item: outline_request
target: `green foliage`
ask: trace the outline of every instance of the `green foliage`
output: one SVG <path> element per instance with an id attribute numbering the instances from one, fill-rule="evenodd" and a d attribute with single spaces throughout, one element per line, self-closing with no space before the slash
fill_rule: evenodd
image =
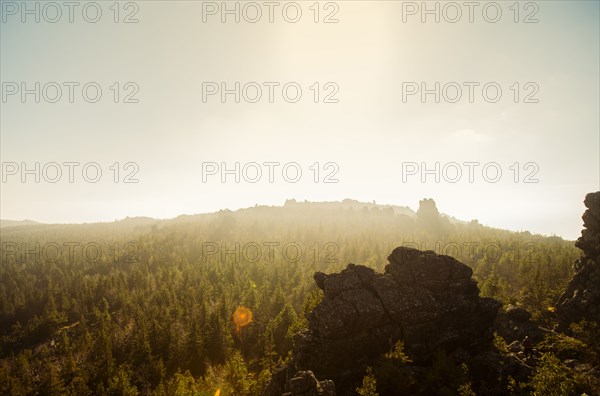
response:
<path id="1" fill-rule="evenodd" d="M 506 390 L 512 395 L 518 395 L 523 394 L 524 391 L 527 387 L 527 383 L 523 383 L 516 380 L 511 376 L 509 375 L 507 379 L 507 383 Z"/>
<path id="2" fill-rule="evenodd" d="M 253 391 L 252 393 L 257 396 L 263 395 L 262 394 L 262 390 L 265 389 L 271 378 L 271 371 L 268 369 L 264 369 L 258 374 L 257 379 L 253 387 Z"/>
<path id="3" fill-rule="evenodd" d="M 398 341 L 391 349 L 391 350 L 382 356 L 376 363 L 373 370 L 377 383 L 377 388 L 381 394 L 387 395 L 390 394 L 411 394 L 416 381 L 413 371 L 409 365 L 412 361 L 404 351 L 404 346 L 402 341 Z"/>
<path id="4" fill-rule="evenodd" d="M 466 384 L 461 384 L 458 389 L 458 395 L 461 396 L 477 396 L 475 392 L 473 391 L 470 383 L 464 383 Z"/>
<path id="5" fill-rule="evenodd" d="M 383 356 L 388 359 L 395 360 L 402 364 L 408 364 L 413 362 L 408 355 L 404 351 L 404 345 L 402 341 L 398 340 L 390 352 L 387 353 Z"/>
<path id="6" fill-rule="evenodd" d="M 174 396 L 191 396 L 197 393 L 198 389 L 196 382 L 194 378 L 188 369 L 185 373 L 177 372 L 172 376 L 167 387 L 167 393 Z"/>
<path id="7" fill-rule="evenodd" d="M 249 374 L 245 363 L 239 351 L 235 351 L 228 361 L 225 367 L 225 378 L 229 392 L 225 392 L 229 394 L 242 396 L 250 394 L 250 391 L 253 385 L 253 382 Z"/>
<path id="8" fill-rule="evenodd" d="M 542 356 L 533 376 L 532 380 L 533 396 L 569 396 L 575 394 L 576 385 L 573 370 L 566 366 L 553 354 L 547 353 Z"/>
<path id="9" fill-rule="evenodd" d="M 362 382 L 362 386 L 356 389 L 357 394 L 360 396 L 378 396 L 380 395 L 376 392 L 377 388 L 377 382 L 371 367 L 367 367 L 365 375 Z"/>
<path id="10" fill-rule="evenodd" d="M 579 359 L 588 353 L 588 346 L 582 341 L 560 333 L 549 333 L 544 337 L 543 341 L 538 344 L 538 349 L 544 352 L 549 352 L 561 359 Z"/>
<path id="11" fill-rule="evenodd" d="M 458 395 L 461 396 L 476 396 L 476 393 L 473 391 L 471 382 L 468 381 L 468 377 L 469 371 L 467 366 L 465 363 L 461 364 L 461 378 L 463 383 L 459 384 L 458 389 Z"/>
<path id="12" fill-rule="evenodd" d="M 301 314 L 297 315 L 296 319 L 289 328 L 289 335 L 291 338 L 295 334 L 299 332 L 308 328 L 307 314 L 311 312 L 321 301 L 323 297 L 323 291 L 320 289 L 315 289 L 307 295 L 303 305 Z"/>
<path id="13" fill-rule="evenodd" d="M 508 346 L 504 338 L 495 333 L 494 334 L 494 340 L 493 342 L 494 346 L 499 353 L 504 354 L 508 354 Z"/>
<path id="14" fill-rule="evenodd" d="M 582 341 L 587 346 L 586 350 L 588 354 L 588 359 L 590 363 L 596 365 L 600 364 L 600 325 L 596 322 L 581 321 L 581 322 L 570 325 L 575 338 Z"/>
<path id="15" fill-rule="evenodd" d="M 133 384 L 132 386 L 130 375 L 131 377 L 130 371 L 126 367 L 120 366 L 117 371 L 110 379 L 108 383 L 107 394 L 112 395 L 137 396 L 139 392 Z"/>

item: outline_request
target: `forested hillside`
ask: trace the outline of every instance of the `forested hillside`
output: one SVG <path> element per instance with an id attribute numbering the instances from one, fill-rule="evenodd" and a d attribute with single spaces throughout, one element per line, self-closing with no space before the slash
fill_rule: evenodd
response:
<path id="1" fill-rule="evenodd" d="M 407 208 L 366 204 L 348 200 L 341 203 L 304 203 L 289 201 L 282 207 L 263 207 L 182 217 L 170 220 L 132 218 L 112 223 L 76 225 L 25 225 L 3 228 L 0 294 L 1 347 L 0 352 L 1 394 L 125 394 L 144 394 L 259 395 L 276 365 L 286 360 L 293 346 L 293 334 L 307 326 L 303 313 L 311 309 L 321 298 L 313 279 L 315 271 L 329 273 L 343 270 L 348 263 L 360 263 L 382 272 L 388 255 L 396 246 L 407 246 L 452 256 L 472 268 L 482 295 L 527 309 L 539 324 L 553 326 L 553 306 L 573 275 L 573 263 L 581 254 L 571 240 L 489 228 L 474 221 L 462 222 L 439 214 L 432 200 L 424 200 L 416 213 Z"/>

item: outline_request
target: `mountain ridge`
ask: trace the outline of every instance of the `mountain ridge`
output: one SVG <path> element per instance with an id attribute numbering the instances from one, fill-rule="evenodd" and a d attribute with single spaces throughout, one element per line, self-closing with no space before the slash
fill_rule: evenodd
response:
<path id="1" fill-rule="evenodd" d="M 72 227 L 85 226 L 99 226 L 122 225 L 137 228 L 150 228 L 155 225 L 159 226 L 184 222 L 192 222 L 196 220 L 227 214 L 236 214 L 242 216 L 257 214 L 264 214 L 268 211 L 278 211 L 279 216 L 282 210 L 298 210 L 304 212 L 311 210 L 317 212 L 329 212 L 338 210 L 357 211 L 385 211 L 389 214 L 400 216 L 405 216 L 413 220 L 417 217 L 417 211 L 407 206 L 388 204 L 380 204 L 373 202 L 365 202 L 349 198 L 339 201 L 297 201 L 293 199 L 288 199 L 281 205 L 258 205 L 234 210 L 222 209 L 212 212 L 189 214 L 183 214 L 170 218 L 157 218 L 146 216 L 130 216 L 112 221 L 84 222 L 80 223 L 48 223 L 29 220 L 0 219 L 0 228 L 7 232 L 14 227 L 49 226 L 68 226 Z M 492 229 L 516 233 L 528 233 L 532 235 L 550 238 L 555 237 L 565 240 L 570 240 L 559 236 L 534 233 L 526 230 L 510 230 L 479 223 L 476 219 L 466 220 L 460 219 L 445 213 L 439 213 L 440 217 L 447 219 L 450 224 L 455 224 L 480 226 Z"/>

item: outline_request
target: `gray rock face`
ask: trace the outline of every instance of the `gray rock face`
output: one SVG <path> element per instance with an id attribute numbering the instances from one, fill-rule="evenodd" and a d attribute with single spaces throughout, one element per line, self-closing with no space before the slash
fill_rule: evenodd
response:
<path id="1" fill-rule="evenodd" d="M 583 256 L 576 263 L 576 273 L 557 303 L 557 312 L 560 322 L 560 328 L 565 331 L 570 324 L 583 320 L 600 322 L 600 191 L 589 194 L 585 198 L 584 203 L 587 209 L 582 217 L 584 224 L 581 237 L 575 243 L 583 252 Z"/>
<path id="2" fill-rule="evenodd" d="M 383 354 L 389 351 L 398 340 L 403 340 L 406 352 L 416 364 L 428 362 L 436 350 L 441 349 L 451 353 L 459 348 L 473 354 L 492 349 L 492 328 L 500 303 L 492 299 L 481 298 L 470 268 L 451 257 L 399 246 L 388 258 L 389 263 L 382 274 L 360 265 L 350 264 L 342 272 L 328 275 L 321 273 L 315 274 L 315 281 L 324 292 L 324 300 L 308 315 L 309 329 L 297 336 L 292 362 L 294 370 L 311 370 L 320 378 L 333 379 L 340 394 L 351 394 L 356 384 L 360 382 L 366 366 Z"/>

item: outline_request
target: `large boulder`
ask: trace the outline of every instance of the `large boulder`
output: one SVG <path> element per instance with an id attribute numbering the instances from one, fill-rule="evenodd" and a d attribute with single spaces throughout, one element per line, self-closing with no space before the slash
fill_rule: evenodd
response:
<path id="1" fill-rule="evenodd" d="M 532 342 L 536 343 L 542 340 L 544 334 L 538 325 L 538 324 L 531 320 L 531 314 L 523 308 L 510 305 L 505 310 L 499 312 L 496 320 L 495 327 L 496 333 L 504 339 L 509 344 L 516 341 L 522 341 L 526 336 L 533 341 Z"/>
<path id="2" fill-rule="evenodd" d="M 493 325 L 500 303 L 493 299 L 481 298 L 470 268 L 451 257 L 400 246 L 388 258 L 389 263 L 383 274 L 361 265 L 350 264 L 341 272 L 328 275 L 321 273 L 315 274 L 315 281 L 324 293 L 324 298 L 308 316 L 308 331 L 298 334 L 292 359 L 287 371 L 312 370 L 318 378 L 326 378 L 334 381 L 339 395 L 352 394 L 355 387 L 361 381 L 366 366 L 371 364 L 383 354 L 391 350 L 397 341 L 403 341 L 406 352 L 415 364 L 428 364 L 436 351 L 441 349 L 450 354 L 460 349 L 474 355 L 492 349 Z"/>

